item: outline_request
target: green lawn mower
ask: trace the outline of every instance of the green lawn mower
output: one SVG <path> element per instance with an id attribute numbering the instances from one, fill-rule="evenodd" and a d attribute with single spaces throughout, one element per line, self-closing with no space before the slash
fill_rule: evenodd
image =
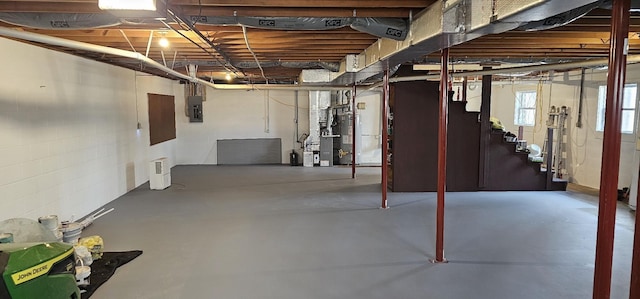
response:
<path id="1" fill-rule="evenodd" d="M 23 299 L 38 299 L 42 298 L 51 299 L 80 299 L 80 291 L 76 284 L 75 271 L 76 266 L 73 246 L 68 244 L 55 242 L 51 243 L 16 243 L 0 244 L 0 270 L 3 281 L 0 285 L 0 298 Z"/>

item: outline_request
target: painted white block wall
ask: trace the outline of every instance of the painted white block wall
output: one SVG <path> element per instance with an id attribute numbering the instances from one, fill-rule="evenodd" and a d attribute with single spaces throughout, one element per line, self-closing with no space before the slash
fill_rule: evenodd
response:
<path id="1" fill-rule="evenodd" d="M 296 141 L 295 132 L 295 91 L 221 90 L 207 88 L 206 99 L 203 103 L 203 123 L 190 123 L 184 111 L 184 96 L 175 106 L 182 107 L 176 114 L 177 138 L 177 164 L 217 164 L 217 140 L 222 139 L 267 138 L 282 138 L 282 159 L 283 165 L 289 163 L 289 154 L 292 149 L 299 149 L 299 145 Z M 299 134 L 309 133 L 309 97 L 308 92 L 298 91 L 298 98 L 299 108 L 298 117 Z"/>
<path id="2" fill-rule="evenodd" d="M 133 71 L 1 38 L 0 47 L 3 53 L 0 58 L 3 70 L 0 74 L 0 220 L 21 217 L 36 219 L 41 215 L 56 214 L 63 220 L 82 217 L 148 180 L 147 162 L 161 156 L 166 156 L 175 161 L 173 141 L 154 147 L 149 147 L 146 102 L 146 92 L 172 94 L 175 85 L 172 81 L 155 77 L 140 77 Z M 138 114 L 143 128 L 138 135 L 136 114 Z M 138 98 L 138 109 L 136 113 L 136 94 Z"/>
<path id="3" fill-rule="evenodd" d="M 556 75 L 553 83 L 546 82 L 542 86 L 541 102 L 538 107 L 542 108 L 540 116 L 536 118 L 536 127 L 525 127 L 524 138 L 529 144 L 534 143 L 542 146 L 545 139 L 547 114 L 550 105 L 570 107 L 570 115 L 567 121 L 567 127 L 570 140 L 568 144 L 567 159 L 570 182 L 594 188 L 599 188 L 601 171 L 602 145 L 603 138 L 602 133 L 596 131 L 596 115 L 598 96 L 598 86 L 606 84 L 606 71 L 598 71 L 588 70 L 585 79 L 585 91 L 583 111 L 583 127 L 578 129 L 575 125 L 577 120 L 578 110 L 580 76 L 579 72 L 571 72 L 567 79 L 562 73 Z M 492 116 L 498 117 L 508 130 L 517 133 L 518 128 L 514 125 L 515 93 L 519 91 L 538 91 L 537 81 L 528 83 L 506 84 L 494 84 L 492 90 Z M 619 188 L 630 186 L 634 171 L 633 162 L 636 134 L 623 134 L 621 149 L 621 156 L 619 178 Z M 627 83 L 640 83 L 639 65 L 629 65 L 627 72 Z"/>
<path id="4" fill-rule="evenodd" d="M 203 104 L 203 115 L 204 121 L 200 123 L 190 123 L 184 111 L 184 98 L 180 98 L 176 114 L 177 138 L 176 163 L 189 165 L 208 164 L 217 164 L 217 139 L 266 138 L 282 138 L 282 163 L 286 165 L 289 161 L 289 154 L 293 148 L 298 149 L 300 145 L 296 142 L 294 116 L 295 91 L 262 91 L 254 90 L 244 91 L 216 90 L 208 87 L 206 94 L 206 100 Z M 371 92 L 358 95 L 357 102 L 364 102 L 367 108 L 359 112 L 362 119 L 362 161 L 358 163 L 369 164 L 380 164 L 380 92 Z M 298 98 L 299 107 L 298 118 L 299 135 L 310 132 L 309 111 L 309 91 L 298 91 Z M 265 119 L 267 108 L 269 112 L 268 133 Z M 265 98 L 269 99 L 268 108 L 265 104 Z"/>

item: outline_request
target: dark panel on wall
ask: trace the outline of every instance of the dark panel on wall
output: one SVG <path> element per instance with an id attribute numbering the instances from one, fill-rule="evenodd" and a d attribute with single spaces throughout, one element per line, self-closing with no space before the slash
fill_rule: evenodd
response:
<path id="1" fill-rule="evenodd" d="M 449 116 L 447 146 L 447 191 L 475 191 L 478 189 L 479 167 L 479 162 L 480 126 L 477 112 L 466 112 L 466 102 L 455 101 L 449 103 Z"/>
<path id="2" fill-rule="evenodd" d="M 150 145 L 156 144 L 176 138 L 175 111 L 175 107 L 174 96 L 154 94 L 148 93 L 148 102 L 150 141 Z"/>
<path id="3" fill-rule="evenodd" d="M 393 155 L 391 169 L 392 177 L 390 184 L 393 191 L 401 192 L 424 191 L 435 191 L 437 180 L 437 151 L 439 82 L 417 81 L 393 83 L 392 88 L 393 132 L 392 137 L 392 149 Z M 474 112 L 467 112 L 465 108 L 466 104 L 462 102 L 449 102 L 449 108 L 447 162 L 447 191 L 475 191 L 478 187 L 478 161 L 479 131 L 478 114 Z"/>
<path id="4" fill-rule="evenodd" d="M 226 139 L 217 141 L 217 165 L 245 165 L 268 164 L 282 164 L 282 147 L 280 138 L 262 138 L 258 139 Z"/>

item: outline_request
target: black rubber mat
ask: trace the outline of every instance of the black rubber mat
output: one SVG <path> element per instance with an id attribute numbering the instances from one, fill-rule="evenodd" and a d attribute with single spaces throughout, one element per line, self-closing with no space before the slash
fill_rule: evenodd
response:
<path id="1" fill-rule="evenodd" d="M 86 291 L 81 294 L 81 298 L 84 299 L 88 298 L 104 283 L 114 274 L 117 268 L 129 262 L 143 253 L 139 250 L 133 250 L 135 251 L 117 252 L 104 252 L 102 258 L 93 262 L 91 265 L 90 285 L 86 286 L 82 286 L 81 289 Z"/>

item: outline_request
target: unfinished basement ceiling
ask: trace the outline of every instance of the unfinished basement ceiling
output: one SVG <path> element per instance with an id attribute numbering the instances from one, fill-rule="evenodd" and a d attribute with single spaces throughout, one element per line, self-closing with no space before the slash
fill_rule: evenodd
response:
<path id="1" fill-rule="evenodd" d="M 346 55 L 360 53 L 379 39 L 379 35 L 363 31 L 357 26 L 342 26 L 356 19 L 361 21 L 406 22 L 437 1 L 433 0 L 414 0 L 384 1 L 334 0 L 319 1 L 301 0 L 246 1 L 228 0 L 222 1 L 200 0 L 168 0 L 168 9 L 185 23 L 181 24 L 169 16 L 165 23 L 158 21 L 122 20 L 100 10 L 97 0 L 21 1 L 0 1 L 0 18 L 8 22 L 0 22 L 0 26 L 11 28 L 19 27 L 26 31 L 146 54 L 154 60 L 187 74 L 186 64 L 197 64 L 197 77 L 222 81 L 228 72 L 237 77 L 236 82 L 264 83 L 266 77 L 270 83 L 291 83 L 296 81 L 302 69 L 335 69 Z M 452 61 L 558 61 L 603 58 L 608 56 L 611 10 L 597 7 L 568 25 L 540 31 L 514 30 L 499 34 L 487 35 L 453 47 L 450 53 Z M 132 60 L 119 57 L 45 45 L 50 48 L 101 61 L 166 76 L 156 70 L 147 68 Z M 53 14 L 68 14 L 89 15 L 94 23 L 100 17 L 104 17 L 101 28 L 77 29 L 65 28 L 65 23 L 51 22 Z M 232 21 L 244 17 L 244 23 L 271 18 L 286 18 L 299 22 L 292 29 L 282 30 L 257 28 L 250 24 L 243 28 Z M 630 54 L 640 54 L 640 14 L 632 13 L 630 24 Z M 300 30 L 304 26 L 330 21 L 324 17 L 343 21 L 330 29 Z M 39 29 L 26 25 L 20 18 L 40 21 L 46 25 Z M 437 59 L 439 53 L 425 53 L 425 57 L 413 60 L 419 62 Z M 171 46 L 162 49 L 157 41 L 164 36 L 169 40 Z M 257 67 L 256 59 L 264 71 Z M 35 16 L 23 13 L 37 13 Z M 115 18 L 116 24 L 110 23 Z"/>

